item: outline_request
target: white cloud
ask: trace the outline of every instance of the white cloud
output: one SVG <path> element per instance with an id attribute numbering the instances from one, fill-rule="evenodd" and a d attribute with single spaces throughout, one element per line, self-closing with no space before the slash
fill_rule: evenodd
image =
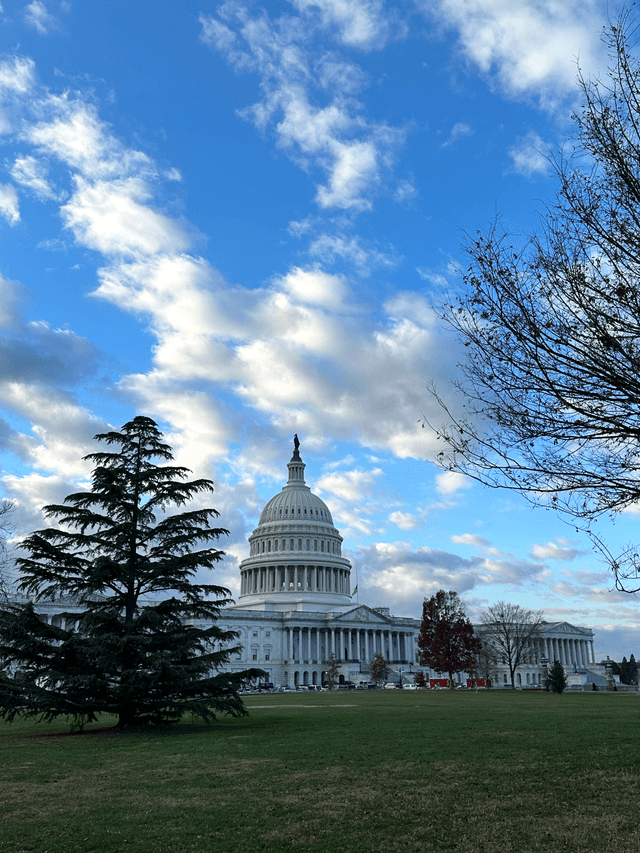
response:
<path id="1" fill-rule="evenodd" d="M 188 235 L 178 222 L 154 210 L 149 206 L 150 192 L 148 185 L 139 178 L 130 177 L 109 181 L 98 181 L 90 183 L 81 178 L 76 180 L 76 190 L 67 203 L 62 206 L 61 213 L 65 226 L 73 231 L 76 239 L 79 243 L 107 255 L 130 255 L 180 252 L 188 247 L 191 241 Z"/>
<path id="2" fill-rule="evenodd" d="M 442 147 L 447 147 L 452 145 L 457 140 L 463 137 L 473 135 L 474 132 L 470 125 L 462 122 L 458 122 L 453 126 L 449 136 L 446 141 L 442 143 Z"/>
<path id="3" fill-rule="evenodd" d="M 549 157 L 550 147 L 535 132 L 531 131 L 524 137 L 520 139 L 509 151 L 512 164 L 509 171 L 528 177 L 538 174 L 548 174 L 551 168 Z"/>
<path id="4" fill-rule="evenodd" d="M 323 475 L 316 483 L 316 488 L 321 494 L 326 491 L 347 501 L 361 500 L 363 495 L 368 494 L 375 482 L 383 473 L 381 469 L 377 468 L 369 471 L 355 470 L 332 473 Z"/>
<path id="5" fill-rule="evenodd" d="M 472 487 L 473 482 L 469 477 L 457 472 L 447 471 L 441 473 L 436 476 L 436 489 L 439 494 L 444 495 L 448 495 L 453 494 L 462 489 L 468 489 Z"/>
<path id="6" fill-rule="evenodd" d="M 544 545 L 534 544 L 529 555 L 536 560 L 546 560 L 551 559 L 565 561 L 571 561 L 575 559 L 584 552 L 557 542 L 549 542 Z"/>
<path id="7" fill-rule="evenodd" d="M 328 274 L 320 269 L 303 269 L 294 267 L 290 272 L 278 279 L 276 283 L 281 285 L 287 292 L 299 302 L 318 305 L 336 309 L 340 309 L 349 292 L 342 276 Z"/>
<path id="8" fill-rule="evenodd" d="M 100 120 L 95 107 L 69 94 L 44 96 L 38 104 L 38 112 L 47 114 L 47 118 L 27 127 L 25 131 L 25 138 L 43 152 L 59 160 L 88 179 L 120 178 L 132 175 L 155 178 L 156 170 L 150 159 L 142 152 L 126 147 L 115 137 L 106 123 Z"/>
<path id="9" fill-rule="evenodd" d="M 0 184 L 0 215 L 12 226 L 16 224 L 20 221 L 20 216 L 17 189 L 12 184 Z"/>
<path id="10" fill-rule="evenodd" d="M 473 534 L 461 534 L 459 535 L 452 535 L 450 538 L 452 543 L 459 544 L 463 544 L 485 549 L 491 547 L 491 543 L 483 537 Z"/>
<path id="11" fill-rule="evenodd" d="M 362 105 L 353 98 L 353 93 L 364 85 L 365 78 L 359 68 L 337 56 L 317 55 L 313 46 L 313 16 L 283 16 L 272 22 L 264 13 L 252 18 L 244 5 L 226 4 L 217 11 L 224 21 L 210 16 L 201 16 L 202 42 L 222 53 L 237 70 L 252 70 L 260 75 L 263 98 L 240 113 L 262 130 L 273 129 L 279 146 L 304 170 L 325 172 L 327 182 L 317 185 L 316 200 L 320 207 L 357 211 L 370 208 L 372 199 L 389 167 L 393 152 L 403 141 L 404 131 L 381 122 L 369 122 L 362 116 Z M 371 46 L 374 32 L 381 32 L 375 21 L 383 20 L 373 13 L 384 8 L 377 2 L 362 3 L 327 0 L 312 3 L 300 0 L 298 7 L 303 13 L 312 8 L 321 11 L 322 27 L 329 22 L 339 23 L 343 41 Z"/>
<path id="12" fill-rule="evenodd" d="M 44 3 L 39 0 L 34 0 L 25 7 L 24 19 L 27 24 L 34 29 L 41 35 L 46 35 L 58 28 L 58 22 L 56 18 L 49 13 Z"/>
<path id="13" fill-rule="evenodd" d="M 483 556 L 475 556 L 469 559 L 442 550 L 425 547 L 413 549 L 408 544 L 400 542 L 378 542 L 371 546 L 359 548 L 353 555 L 359 569 L 361 599 L 373 606 L 382 602 L 397 612 L 403 609 L 415 611 L 416 602 L 440 589 L 454 589 L 461 594 L 467 593 L 477 587 L 506 584 L 519 586 L 525 581 L 541 581 L 544 576 L 539 564 L 526 562 L 505 553 L 494 559 Z"/>
<path id="14" fill-rule="evenodd" d="M 600 37 L 601 27 L 606 10 L 600 0 L 570 0 L 560 3 L 555 0 L 523 0 L 517 3 L 507 0 L 423 0 L 420 4 L 428 15 L 433 15 L 457 30 L 460 47 L 465 57 L 507 95 L 513 98 L 534 97 L 546 108 L 554 109 L 568 96 L 576 96 L 576 61 L 579 57 L 581 66 L 589 73 L 601 68 L 603 53 Z"/>
<path id="15" fill-rule="evenodd" d="M 22 57 L 14 56 L 9 59 L 0 62 L 0 98 L 5 99 L 9 94 L 13 93 L 23 95 L 30 91 L 34 84 L 35 80 L 35 63 L 30 59 Z"/>
<path id="16" fill-rule="evenodd" d="M 389 520 L 399 528 L 403 530 L 410 530 L 415 529 L 420 525 L 420 521 L 415 514 L 398 511 L 390 513 Z"/>
<path id="17" fill-rule="evenodd" d="M 406 27 L 383 0 L 292 0 L 293 4 L 301 11 L 317 10 L 320 14 L 323 26 L 336 29 L 341 42 L 346 45 L 363 49 L 368 49 L 382 47 L 389 37 L 401 38 L 406 32 Z"/>
<path id="18" fill-rule="evenodd" d="M 47 179 L 48 169 L 46 164 L 31 155 L 16 158 L 11 169 L 11 175 L 14 181 L 31 190 L 42 200 L 55 198 L 56 194 Z"/>
<path id="19" fill-rule="evenodd" d="M 379 267 L 392 267 L 396 265 L 397 258 L 370 245 L 358 236 L 348 237 L 344 235 L 332 235 L 324 233 L 314 238 L 308 249 L 310 256 L 319 258 L 324 264 L 334 263 L 337 258 L 352 264 L 359 274 L 363 276 L 370 275 L 373 270 Z"/>

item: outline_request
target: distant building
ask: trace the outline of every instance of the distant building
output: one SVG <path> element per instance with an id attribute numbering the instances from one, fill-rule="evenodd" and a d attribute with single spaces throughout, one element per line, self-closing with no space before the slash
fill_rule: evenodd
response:
<path id="1" fill-rule="evenodd" d="M 559 660 L 568 676 L 581 675 L 580 679 L 573 679 L 573 683 L 577 684 L 597 683 L 606 684 L 604 669 L 595 663 L 593 641 L 594 633 L 590 628 L 577 627 L 567 622 L 543 622 L 539 633 L 532 643 L 523 663 L 518 667 L 515 679 L 515 687 L 526 687 L 543 686 L 543 667 L 546 660 L 551 666 L 555 660 Z M 498 660 L 493 668 L 495 686 L 511 686 L 509 670 L 505 660 Z M 483 625 L 474 625 L 474 632 L 482 639 Z"/>

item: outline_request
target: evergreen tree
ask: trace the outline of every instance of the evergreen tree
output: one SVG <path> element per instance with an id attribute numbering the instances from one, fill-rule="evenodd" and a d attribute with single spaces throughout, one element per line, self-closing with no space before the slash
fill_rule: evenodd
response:
<path id="1" fill-rule="evenodd" d="M 5 604 L 0 611 L 0 658 L 10 665 L 17 675 L 0 683 L 0 715 L 10 722 L 17 716 L 37 717 L 47 722 L 64 715 L 79 725 L 96 720 L 100 713 L 116 714 L 119 726 L 177 721 L 186 712 L 210 722 L 220 712 L 238 716 L 246 713 L 237 691 L 245 680 L 264 674 L 256 669 L 231 674 L 218 671 L 239 648 L 231 645 L 238 635 L 215 625 L 222 608 L 231 601 L 227 588 L 193 582 L 198 571 L 213 568 L 224 553 L 209 544 L 229 531 L 209 526 L 218 513 L 213 508 L 198 508 L 167 515 L 167 507 L 182 507 L 199 495 L 214 490 L 209 479 L 187 481 L 188 469 L 171 465 L 173 457 L 153 420 L 139 416 L 117 431 L 94 437 L 111 449 L 85 457 L 95 464 L 90 490 L 69 495 L 63 504 L 44 507 L 45 518 L 57 520 L 57 525 L 32 533 L 21 546 L 28 555 L 16 561 L 23 575 L 18 589 L 37 599 L 60 599 L 75 603 L 73 610 L 62 614 L 65 628 L 47 624 L 40 619 L 33 605 Z"/>
<path id="2" fill-rule="evenodd" d="M 622 661 L 619 667 L 619 671 L 620 681 L 623 684 L 630 684 L 628 670 L 629 664 L 625 655 L 623 657 Z"/>
<path id="3" fill-rule="evenodd" d="M 634 654 L 631 654 L 629 661 L 627 670 L 629 679 L 628 684 L 638 684 L 638 666 Z"/>
<path id="4" fill-rule="evenodd" d="M 560 694 L 563 692 L 567 685 L 567 680 L 563 666 L 558 660 L 555 660 L 553 665 L 550 670 L 548 676 L 548 685 L 552 692 Z"/>
<path id="5" fill-rule="evenodd" d="M 452 684 L 454 673 L 475 670 L 474 655 L 480 651 L 482 645 L 479 639 L 474 636 L 473 628 L 466 615 L 457 592 L 440 590 L 433 596 L 423 602 L 423 617 L 418 642 L 420 653 L 419 664 L 429 667 L 437 672 L 447 673 Z"/>

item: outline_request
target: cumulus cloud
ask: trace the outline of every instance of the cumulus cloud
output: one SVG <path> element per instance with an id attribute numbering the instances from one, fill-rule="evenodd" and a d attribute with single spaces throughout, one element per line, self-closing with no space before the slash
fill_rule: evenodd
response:
<path id="1" fill-rule="evenodd" d="M 389 520 L 399 528 L 403 530 L 411 530 L 416 528 L 420 525 L 420 521 L 417 515 L 413 513 L 408 513 L 400 511 L 395 511 L 389 515 Z"/>
<path id="2" fill-rule="evenodd" d="M 444 495 L 450 495 L 464 489 L 468 489 L 472 487 L 473 481 L 465 475 L 457 472 L 448 471 L 440 473 L 436 477 L 436 489 L 439 494 Z"/>
<path id="3" fill-rule="evenodd" d="M 400 542 L 379 542 L 371 546 L 360 548 L 354 553 L 354 560 L 358 565 L 361 597 L 372 606 L 383 603 L 400 611 L 410 609 L 415 612 L 416 605 L 421 599 L 434 593 L 439 589 L 454 589 L 461 594 L 467 593 L 476 588 L 492 585 L 519 585 L 526 581 L 535 581 L 544 578 L 540 564 L 527 562 L 508 554 L 502 554 L 498 557 L 477 556 L 467 559 L 442 550 L 425 547 L 412 549 L 408 544 Z"/>
<path id="4" fill-rule="evenodd" d="M 61 214 L 67 228 L 71 229 L 79 243 L 100 252 L 104 255 L 123 255 L 156 254 L 164 251 L 169 253 L 181 251 L 189 247 L 190 238 L 178 222 L 152 209 L 149 204 L 151 194 L 147 183 L 140 178 L 131 177 L 116 180 L 88 182 L 81 178 L 77 178 L 75 191 L 69 200 L 61 209 Z"/>
<path id="5" fill-rule="evenodd" d="M 603 66 L 603 52 L 600 40 L 603 8 L 599 0 L 572 0 L 562 3 L 551 0 L 524 0 L 515 4 L 510 0 L 430 0 L 419 4 L 428 16 L 433 16 L 457 31 L 460 49 L 467 60 L 484 74 L 506 95 L 513 98 L 536 98 L 544 108 L 554 109 L 565 99 L 576 95 L 577 59 L 588 74 Z"/>
<path id="6" fill-rule="evenodd" d="M 343 276 L 329 274 L 319 269 L 303 269 L 295 267 L 284 276 L 279 278 L 276 283 L 283 287 L 290 295 L 300 302 L 338 309 L 342 307 L 348 292 Z"/>
<path id="7" fill-rule="evenodd" d="M 480 548 L 490 548 L 491 544 L 488 540 L 475 534 L 463 534 L 459 535 L 452 535 L 450 538 L 452 543 L 469 545 Z"/>
<path id="8" fill-rule="evenodd" d="M 535 544 L 531 549 L 530 556 L 538 560 L 546 560 L 551 559 L 565 561 L 571 561 L 586 552 L 567 546 L 566 540 L 558 540 L 555 542 L 549 542 L 544 545 Z"/>
<path id="9" fill-rule="evenodd" d="M 549 155 L 550 147 L 535 132 L 531 131 L 525 137 L 520 139 L 509 151 L 509 156 L 512 162 L 509 171 L 528 177 L 538 174 L 548 174 L 550 168 Z"/>
<path id="10" fill-rule="evenodd" d="M 316 488 L 321 494 L 326 491 L 347 501 L 360 500 L 364 494 L 368 493 L 375 482 L 383 473 L 380 468 L 367 471 L 357 470 L 336 472 L 324 475 L 316 482 Z"/>

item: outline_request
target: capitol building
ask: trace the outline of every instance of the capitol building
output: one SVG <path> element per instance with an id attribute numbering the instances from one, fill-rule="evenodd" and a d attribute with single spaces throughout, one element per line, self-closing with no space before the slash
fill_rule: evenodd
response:
<path id="1" fill-rule="evenodd" d="M 221 627 L 238 632 L 243 651 L 225 669 L 233 671 L 256 665 L 267 673 L 267 681 L 282 686 L 322 685 L 329 658 L 333 655 L 340 668 L 339 682 L 369 681 L 369 664 L 376 652 L 385 656 L 396 679 L 403 674 L 411 681 L 416 670 L 416 640 L 421 626 L 418 619 L 391 616 L 387 607 L 372 608 L 352 602 L 351 564 L 342 554 L 342 538 L 327 505 L 304 483 L 305 464 L 301 458 L 296 437 L 293 455 L 287 466 L 288 478 L 281 491 L 267 502 L 261 514 L 258 525 L 249 538 L 249 557 L 240 563 L 241 586 L 238 604 L 225 608 L 220 617 Z"/>
<path id="2" fill-rule="evenodd" d="M 417 644 L 421 619 L 393 616 L 388 607 L 372 607 L 352 602 L 351 564 L 342 555 L 342 538 L 325 503 L 305 484 L 305 468 L 296 436 L 293 455 L 287 466 L 289 476 L 281 491 L 266 503 L 257 526 L 249 538 L 249 556 L 240 563 L 241 586 L 238 603 L 221 612 L 221 627 L 238 632 L 242 652 L 225 669 L 235 672 L 255 665 L 267 672 L 267 681 L 279 686 L 323 685 L 329 658 L 333 655 L 340 669 L 339 682 L 369 682 L 369 665 L 375 653 L 381 653 L 388 663 L 391 681 L 413 682 L 414 675 L 421 670 L 427 678 L 439 675 L 419 665 Z M 592 630 L 561 622 L 545 623 L 516 676 L 516 687 L 540 686 L 546 660 L 560 660 L 576 686 L 594 682 L 605 685 L 604 669 L 595 664 Z M 507 666 L 498 660 L 493 677 L 495 686 L 510 686 Z M 459 674 L 459 683 L 466 683 L 466 674 Z M 474 630 L 481 636 L 483 626 L 477 625 Z"/>
<path id="3" fill-rule="evenodd" d="M 393 616 L 387 606 L 371 607 L 353 601 L 352 565 L 342 554 L 342 538 L 328 506 L 305 485 L 305 468 L 296 436 L 292 458 L 287 465 L 287 480 L 281 491 L 267 502 L 249 539 L 249 556 L 240 563 L 240 592 L 238 603 L 222 609 L 219 619 L 220 628 L 237 632 L 239 650 L 222 670 L 238 672 L 250 667 L 264 669 L 265 681 L 281 687 L 323 686 L 331 656 L 337 662 L 339 683 L 370 682 L 370 661 L 379 652 L 389 664 L 389 682 L 412 683 L 417 672 L 423 672 L 427 679 L 441 676 L 418 664 L 419 618 Z M 560 622 L 543 622 L 522 664 L 517 669 L 515 687 L 541 687 L 546 667 L 555 660 L 562 662 L 572 689 L 590 689 L 592 684 L 604 688 L 609 684 L 604 666 L 596 663 L 591 629 Z M 81 603 L 68 599 L 33 601 L 42 620 L 69 629 L 74 623 L 73 613 L 82 609 Z M 491 675 L 495 687 L 511 686 L 506 661 L 496 660 Z M 13 602 L 26 603 L 26 596 L 13 595 Z M 464 686 L 467 674 L 459 673 L 456 681 Z M 482 625 L 474 625 L 475 633 L 482 638 Z"/>

